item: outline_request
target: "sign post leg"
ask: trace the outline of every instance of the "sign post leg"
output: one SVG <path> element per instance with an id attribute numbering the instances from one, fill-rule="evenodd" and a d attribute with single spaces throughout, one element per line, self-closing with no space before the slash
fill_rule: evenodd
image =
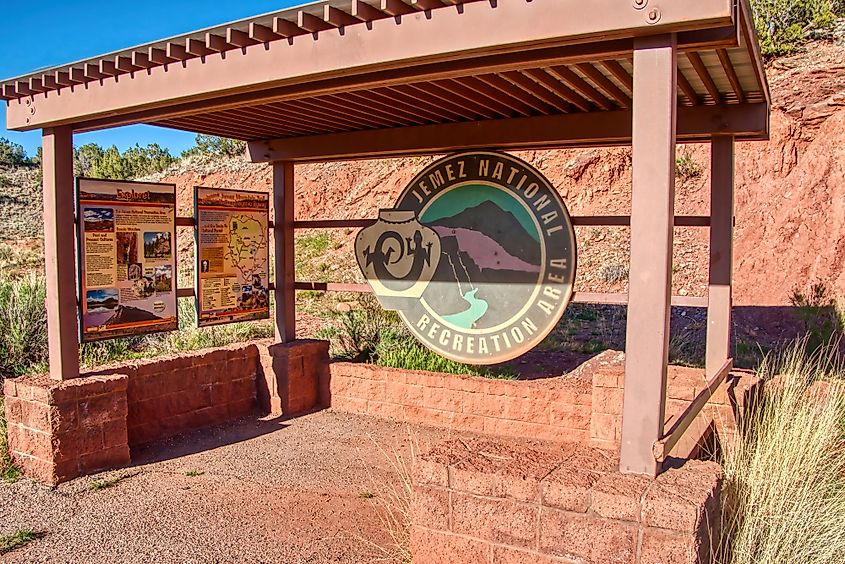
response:
<path id="1" fill-rule="evenodd" d="M 296 340 L 295 315 L 295 300 L 294 281 L 295 277 L 294 246 L 294 166 L 292 162 L 273 162 L 274 235 L 275 247 L 275 288 L 274 292 L 275 308 L 274 317 L 276 342 L 286 343 Z"/>
<path id="2" fill-rule="evenodd" d="M 730 355 L 730 341 L 732 294 L 733 223 L 734 167 L 734 139 L 730 136 L 714 136 L 711 145 L 711 206 L 710 251 L 706 352 L 706 374 L 710 377 L 721 367 Z"/>
<path id="3" fill-rule="evenodd" d="M 42 144 L 44 236 L 48 331 L 50 378 L 61 380 L 79 377 L 79 353 L 76 284 L 74 206 L 72 128 L 65 126 L 44 130 Z"/>
<path id="4" fill-rule="evenodd" d="M 636 40 L 634 55 L 633 124 L 633 170 L 630 273 L 625 364 L 625 378 L 620 463 L 621 472 L 655 476 L 659 469 L 651 447 L 663 434 L 668 356 L 674 209 L 677 85 L 676 78 L 676 38 L 673 34 Z"/>

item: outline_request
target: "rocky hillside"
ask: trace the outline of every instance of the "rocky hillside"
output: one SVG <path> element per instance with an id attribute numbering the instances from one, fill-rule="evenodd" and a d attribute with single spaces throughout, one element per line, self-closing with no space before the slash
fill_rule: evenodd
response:
<path id="1" fill-rule="evenodd" d="M 829 42 L 816 42 L 800 54 L 771 63 L 768 70 L 773 98 L 771 141 L 743 143 L 737 147 L 736 268 L 736 302 L 741 305 L 788 305 L 790 291 L 820 280 L 845 298 L 845 47 Z M 297 166 L 296 172 L 297 214 L 298 219 L 374 217 L 380 207 L 391 207 L 400 190 L 431 157 Z M 628 148 L 523 152 L 518 155 L 534 164 L 556 185 L 573 215 L 627 214 L 631 197 L 631 157 Z M 578 289 L 585 291 L 623 291 L 627 288 L 628 228 L 578 228 L 579 258 Z M 179 185 L 181 213 L 190 214 L 193 185 L 267 190 L 271 182 L 270 167 L 236 160 L 206 162 L 186 159 L 153 179 Z M 706 287 L 708 230 L 700 228 L 676 229 L 674 292 L 680 295 L 702 295 Z M 678 214 L 706 214 L 709 206 L 708 146 L 678 147 L 683 169 L 678 178 L 676 208 Z M 352 230 L 339 233 L 330 258 L 335 261 L 351 261 Z M 13 201 L 4 195 L 2 220 L 9 239 L 32 234 L 7 227 L 17 214 L 6 206 Z M 14 200 L 15 209 L 26 214 L 38 209 Z M 181 246 L 190 249 L 190 238 L 182 237 Z M 35 222 L 26 221 L 27 230 Z"/>

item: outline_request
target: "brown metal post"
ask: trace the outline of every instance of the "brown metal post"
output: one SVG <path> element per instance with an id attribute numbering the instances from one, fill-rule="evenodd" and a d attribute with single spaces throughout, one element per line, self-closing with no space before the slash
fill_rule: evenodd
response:
<path id="1" fill-rule="evenodd" d="M 712 137 L 711 152 L 711 207 L 710 252 L 706 353 L 706 373 L 708 377 L 715 373 L 730 355 L 730 341 L 732 294 L 733 225 L 734 205 L 734 137 L 721 135 Z"/>
<path id="2" fill-rule="evenodd" d="M 674 206 L 677 87 L 676 78 L 676 38 L 673 34 L 639 39 L 635 43 L 632 141 L 633 149 L 633 172 L 629 298 L 627 325 L 624 398 L 620 461 L 620 471 L 655 476 L 658 470 L 652 447 L 662 436 L 664 421 L 668 354 Z"/>
<path id="3" fill-rule="evenodd" d="M 295 316 L 295 293 L 294 286 L 295 274 L 294 251 L 294 163 L 282 161 L 273 163 L 273 195 L 274 205 L 275 277 L 276 281 L 274 293 L 275 307 L 275 332 L 277 342 L 290 342 L 296 339 Z"/>
<path id="4" fill-rule="evenodd" d="M 79 376 L 78 308 L 76 291 L 75 243 L 72 128 L 66 126 L 43 130 L 42 147 L 44 232 L 49 358 L 50 377 L 59 380 L 75 378 Z"/>

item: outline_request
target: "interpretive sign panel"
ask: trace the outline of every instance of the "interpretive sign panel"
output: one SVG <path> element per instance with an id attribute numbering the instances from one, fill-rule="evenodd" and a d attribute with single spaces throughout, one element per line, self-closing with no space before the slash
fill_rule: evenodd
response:
<path id="1" fill-rule="evenodd" d="M 424 345 L 450 359 L 473 364 L 493 364 L 513 359 L 537 346 L 558 323 L 572 295 L 576 263 L 575 235 L 570 217 L 556 190 L 541 173 L 524 161 L 503 153 L 477 152 L 456 154 L 436 161 L 419 173 L 399 196 L 394 209 L 380 211 L 379 220 L 359 233 L 356 239 L 356 259 L 382 306 L 397 311 L 410 330 Z"/>
<path id="2" fill-rule="evenodd" d="M 269 197 L 268 193 L 195 187 L 196 251 L 197 324 L 203 326 L 270 318 L 268 289 L 269 265 L 268 237 L 269 217 Z"/>
<path id="3" fill-rule="evenodd" d="M 82 343 L 118 337 L 178 329 L 176 285 L 175 238 L 175 185 L 77 178 L 79 294 L 81 304 L 80 329 Z"/>

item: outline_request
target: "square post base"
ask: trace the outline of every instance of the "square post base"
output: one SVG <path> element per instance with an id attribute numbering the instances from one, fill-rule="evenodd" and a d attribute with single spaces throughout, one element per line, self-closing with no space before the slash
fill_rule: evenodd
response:
<path id="1" fill-rule="evenodd" d="M 300 414 L 320 406 L 330 405 L 329 390 L 329 342 L 320 340 L 297 340 L 286 343 L 281 343 L 265 346 L 259 346 L 258 403 L 260 409 L 265 413 L 275 416 Z"/>

